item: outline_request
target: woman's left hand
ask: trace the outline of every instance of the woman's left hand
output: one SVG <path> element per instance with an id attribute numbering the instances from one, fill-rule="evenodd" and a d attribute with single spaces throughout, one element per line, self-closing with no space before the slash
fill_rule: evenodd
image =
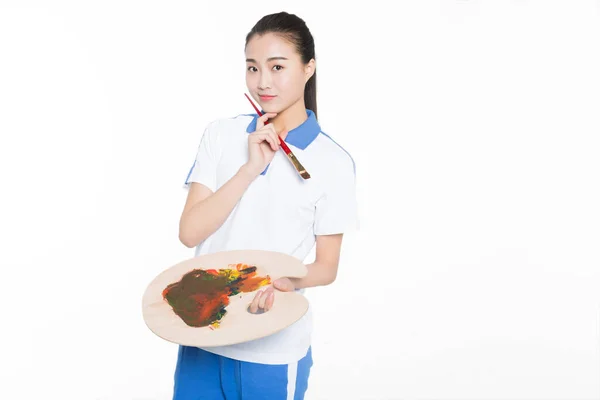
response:
<path id="1" fill-rule="evenodd" d="M 281 291 L 294 291 L 295 287 L 294 283 L 288 278 L 280 278 L 274 281 L 272 286 L 269 286 L 267 289 L 259 291 L 255 296 L 250 306 L 249 312 L 256 314 L 260 314 L 270 310 L 272 308 L 274 300 L 274 289 L 277 289 Z"/>

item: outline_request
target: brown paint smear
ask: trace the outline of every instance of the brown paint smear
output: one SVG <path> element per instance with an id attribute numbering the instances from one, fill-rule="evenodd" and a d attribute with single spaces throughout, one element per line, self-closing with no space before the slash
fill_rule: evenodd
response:
<path id="1" fill-rule="evenodd" d="M 256 267 L 243 264 L 230 264 L 236 269 L 210 269 L 206 270 L 200 269 L 195 269 L 183 275 L 180 281 L 169 284 L 162 292 L 163 298 L 167 301 L 174 311 L 187 325 L 195 327 L 202 327 L 209 326 L 216 329 L 219 325 L 220 321 L 227 312 L 225 308 L 229 303 L 229 297 L 242 292 L 252 292 L 263 286 L 270 284 L 271 280 L 269 276 L 264 277 L 256 276 Z"/>

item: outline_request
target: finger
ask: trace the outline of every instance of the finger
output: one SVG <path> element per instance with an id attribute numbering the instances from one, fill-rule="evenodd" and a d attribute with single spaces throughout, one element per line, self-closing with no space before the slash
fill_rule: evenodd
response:
<path id="1" fill-rule="evenodd" d="M 271 137 L 271 131 L 270 133 L 267 129 L 263 129 L 252 133 L 250 136 L 252 138 L 256 141 L 260 142 L 260 141 L 264 140 L 265 137 Z"/>
<path id="2" fill-rule="evenodd" d="M 275 144 L 273 138 L 267 134 L 262 134 L 260 137 L 260 138 L 262 142 L 267 142 L 264 144 L 267 144 L 271 149 L 275 151 L 277 148 L 275 145 L 275 149 L 273 148 Z"/>
<path id="3" fill-rule="evenodd" d="M 283 291 L 292 291 L 291 284 L 288 279 L 284 278 L 282 278 L 277 280 L 274 283 L 274 285 L 278 290 Z"/>
<path id="4" fill-rule="evenodd" d="M 269 311 L 272 307 L 273 306 L 275 293 L 273 292 L 272 292 L 268 295 L 265 306 L 265 310 Z"/>
<path id="5" fill-rule="evenodd" d="M 272 118 L 278 114 L 276 113 L 265 113 L 257 119 L 256 131 L 264 127 L 265 126 L 265 122 L 269 119 Z"/>
<path id="6" fill-rule="evenodd" d="M 262 292 L 260 290 L 255 296 L 250 306 L 250 312 L 252 313 L 256 313 L 258 310 L 258 306 L 260 298 Z"/>
<path id="7" fill-rule="evenodd" d="M 267 125 L 263 128 L 265 129 L 272 133 L 277 134 L 277 133 L 273 124 L 268 124 L 270 125 Z"/>
<path id="8" fill-rule="evenodd" d="M 265 305 L 266 299 L 268 295 L 266 292 L 263 292 L 259 300 L 258 304 L 258 308 L 260 309 L 264 309 Z"/>
<path id="9" fill-rule="evenodd" d="M 279 135 L 273 130 L 274 131 L 270 132 L 270 136 L 274 139 L 273 140 L 276 144 L 276 148 L 273 150 L 278 150 L 279 146 L 280 146 Z"/>
<path id="10" fill-rule="evenodd" d="M 272 146 L 270 147 L 274 150 L 272 151 L 277 151 L 279 148 L 279 141 L 277 137 L 277 135 L 272 133 L 269 137 L 271 138 L 271 142 Z"/>
<path id="11" fill-rule="evenodd" d="M 277 145 L 276 147 L 275 144 L 274 140 L 269 134 L 265 133 L 259 133 L 257 132 L 252 134 L 250 139 L 251 143 L 259 143 L 264 142 L 266 141 L 268 145 L 271 149 L 275 151 L 277 150 Z M 274 145 L 275 147 L 273 148 Z"/>
<path id="12" fill-rule="evenodd" d="M 264 309 L 265 308 L 265 304 L 268 297 L 273 291 L 272 287 L 270 287 L 264 291 L 259 301 L 259 307 L 260 309 Z"/>
<path id="13" fill-rule="evenodd" d="M 261 294 L 262 294 L 262 291 L 258 291 L 253 299 L 253 300 L 250 307 L 251 311 L 252 312 L 256 313 L 258 310 L 258 306 Z"/>
<path id="14" fill-rule="evenodd" d="M 276 131 L 274 126 L 272 125 L 267 125 L 267 126 L 263 128 L 270 137 L 273 138 L 273 139 L 277 145 L 278 148 L 279 144 L 279 136 Z"/>
<path id="15" fill-rule="evenodd" d="M 269 143 L 271 148 L 273 151 L 277 151 L 278 149 L 278 144 L 274 138 L 269 134 L 267 134 L 265 138 L 268 143 Z"/>

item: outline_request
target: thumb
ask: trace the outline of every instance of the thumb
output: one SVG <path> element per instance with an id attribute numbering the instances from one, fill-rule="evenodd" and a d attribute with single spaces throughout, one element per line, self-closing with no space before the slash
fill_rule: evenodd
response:
<path id="1" fill-rule="evenodd" d="M 291 291 L 293 290 L 293 286 L 290 280 L 286 278 L 281 278 L 279 279 L 278 279 L 273 282 L 273 286 L 277 289 L 283 291 Z"/>

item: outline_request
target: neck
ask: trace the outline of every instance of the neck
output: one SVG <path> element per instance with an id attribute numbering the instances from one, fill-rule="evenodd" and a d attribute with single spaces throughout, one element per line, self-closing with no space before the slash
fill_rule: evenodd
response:
<path id="1" fill-rule="evenodd" d="M 301 99 L 283 111 L 279 113 L 272 119 L 269 120 L 274 126 L 276 131 L 280 136 L 283 141 L 287 135 L 287 132 L 294 129 L 304 123 L 308 118 L 304 101 L 305 100 Z"/>

